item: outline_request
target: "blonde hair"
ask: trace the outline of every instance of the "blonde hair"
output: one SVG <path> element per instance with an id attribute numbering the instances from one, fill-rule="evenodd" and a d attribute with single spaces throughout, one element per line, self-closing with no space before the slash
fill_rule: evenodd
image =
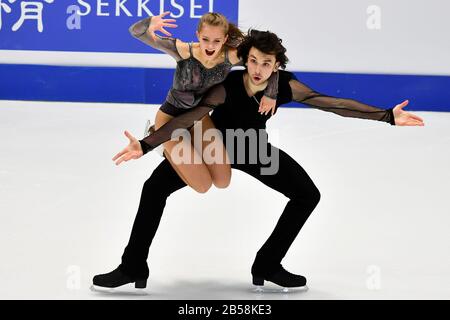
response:
<path id="1" fill-rule="evenodd" d="M 243 32 L 234 24 L 229 22 L 227 18 L 223 15 L 219 13 L 210 12 L 203 15 L 202 16 L 199 22 L 197 30 L 200 34 L 204 24 L 211 26 L 218 26 L 223 27 L 225 35 L 229 35 L 225 46 L 235 48 L 241 43 L 244 38 Z"/>

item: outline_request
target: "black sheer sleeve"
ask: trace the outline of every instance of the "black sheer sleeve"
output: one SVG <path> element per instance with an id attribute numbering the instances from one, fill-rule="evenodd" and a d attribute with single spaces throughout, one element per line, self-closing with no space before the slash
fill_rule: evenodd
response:
<path id="1" fill-rule="evenodd" d="M 395 120 L 393 112 L 393 108 L 387 109 L 382 109 L 365 104 L 352 99 L 340 98 L 325 95 L 317 92 L 308 87 L 304 84 L 296 80 L 290 80 L 289 82 L 292 92 L 292 99 L 297 102 L 325 111 L 335 113 L 341 116 L 374 120 L 386 122 L 395 125 Z"/>
<path id="2" fill-rule="evenodd" d="M 193 126 L 195 122 L 201 119 L 205 116 L 217 106 L 224 103 L 226 98 L 226 92 L 223 85 L 219 84 L 211 88 L 205 95 L 199 104 L 199 105 L 172 119 L 150 135 L 139 141 L 143 150 L 144 154 L 152 150 L 161 144 L 171 139 L 181 135 L 181 133 L 173 132 L 177 129 L 189 129 Z"/>
<path id="3" fill-rule="evenodd" d="M 268 83 L 266 88 L 264 92 L 264 95 L 272 99 L 277 99 L 278 92 L 279 78 L 279 72 L 273 72 L 269 79 L 268 78 Z"/>

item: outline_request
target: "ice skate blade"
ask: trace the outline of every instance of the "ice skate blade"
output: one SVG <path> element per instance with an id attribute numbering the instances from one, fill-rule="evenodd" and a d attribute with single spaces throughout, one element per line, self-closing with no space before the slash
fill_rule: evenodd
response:
<path id="1" fill-rule="evenodd" d="M 149 132 L 152 125 L 152 124 L 151 120 L 147 120 L 144 132 L 144 138 L 148 136 L 151 133 Z"/>
<path id="2" fill-rule="evenodd" d="M 306 291 L 309 289 L 307 285 L 300 287 L 283 287 L 275 286 L 277 287 L 258 286 L 254 286 L 254 290 L 253 291 L 257 293 L 286 293 L 297 292 Z"/>
<path id="3" fill-rule="evenodd" d="M 112 294 L 118 294 L 139 295 L 148 295 L 144 288 L 130 288 L 125 285 L 119 287 L 113 288 L 104 287 L 93 285 L 91 285 L 90 288 L 91 291 L 94 292 Z"/>

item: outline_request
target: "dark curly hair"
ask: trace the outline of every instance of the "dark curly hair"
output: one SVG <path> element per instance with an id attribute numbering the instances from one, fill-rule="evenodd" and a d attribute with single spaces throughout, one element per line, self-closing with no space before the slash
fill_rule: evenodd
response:
<path id="1" fill-rule="evenodd" d="M 249 52 L 252 47 L 254 47 L 265 54 L 276 55 L 276 61 L 280 63 L 280 68 L 285 69 L 288 62 L 289 61 L 286 55 L 286 48 L 282 45 L 282 41 L 276 34 L 269 31 L 261 31 L 253 29 L 250 29 L 244 39 L 240 44 L 237 49 L 237 54 L 239 58 L 243 60 L 244 63 L 247 63 Z"/>

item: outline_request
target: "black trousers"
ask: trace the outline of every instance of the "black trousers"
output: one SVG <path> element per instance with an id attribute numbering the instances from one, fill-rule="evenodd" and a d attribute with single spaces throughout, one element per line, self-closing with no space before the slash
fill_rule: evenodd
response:
<path id="1" fill-rule="evenodd" d="M 271 188 L 283 194 L 289 199 L 271 235 L 257 253 L 251 270 L 252 274 L 263 276 L 269 276 L 280 269 L 282 260 L 304 224 L 320 200 L 320 192 L 303 168 L 287 154 L 269 143 L 268 147 L 271 152 L 277 151 L 279 155 L 279 168 L 276 174 L 270 175 L 261 175 L 261 168 L 267 166 L 260 163 L 252 164 L 232 164 L 232 168 L 243 171 L 252 176 Z M 125 273 L 131 276 L 148 278 L 149 272 L 147 261 L 149 249 L 158 227 L 168 197 L 174 192 L 186 186 L 165 158 L 159 165 L 144 184 L 141 195 L 138 211 L 133 226 L 131 236 L 123 254 L 120 269 Z"/>

